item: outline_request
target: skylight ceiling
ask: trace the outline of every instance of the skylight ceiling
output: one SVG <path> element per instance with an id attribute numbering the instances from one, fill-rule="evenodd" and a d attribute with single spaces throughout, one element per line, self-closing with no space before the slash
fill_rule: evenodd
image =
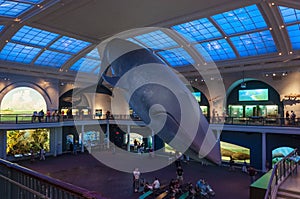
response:
<path id="1" fill-rule="evenodd" d="M 292 45 L 292 49 L 295 50 L 299 50 L 300 48 L 300 36 L 299 38 L 300 32 L 300 10 L 295 9 L 282 6 L 280 6 L 278 7 L 282 16 L 284 22 L 286 26 L 286 29 L 290 38 L 290 41 Z"/>
<path id="2" fill-rule="evenodd" d="M 232 2 L 236 5 L 231 6 L 223 5 L 221 10 L 225 11 L 214 14 L 213 11 L 205 12 L 200 11 L 184 17 L 185 21 L 177 22 L 183 19 L 182 15 L 169 22 L 163 18 L 161 23 L 166 25 L 158 25 L 157 30 L 130 35 L 126 39 L 151 50 L 170 66 L 175 67 L 184 67 L 194 64 L 204 64 L 216 62 L 220 66 L 233 63 L 237 67 L 242 59 L 245 63 L 249 60 L 260 63 L 260 58 L 272 59 L 280 54 L 288 56 L 299 54 L 300 44 L 300 10 L 292 7 L 298 3 L 292 4 L 288 1 L 280 0 L 282 4 L 273 4 L 263 1 L 256 4 Z M 100 69 L 101 61 L 97 49 L 91 49 L 98 44 L 101 39 L 80 35 L 71 29 L 65 30 L 55 30 L 51 24 L 39 23 L 39 17 L 33 21 L 34 16 L 55 4 L 61 2 L 45 17 L 55 17 L 57 7 L 68 7 L 65 3 L 58 0 L 16 0 L 6 1 L 0 0 L 0 17 L 2 21 L 0 25 L 0 34 L 2 41 L 0 48 L 0 60 L 22 64 L 18 67 L 27 69 L 29 65 L 42 69 L 46 67 L 55 71 L 65 71 L 81 72 L 97 74 Z M 75 27 L 83 21 L 89 21 L 82 16 L 83 20 L 77 23 L 72 22 Z M 120 24 L 112 24 L 118 28 Z M 59 16 L 63 22 L 64 17 Z M 112 33 L 107 33 L 108 37 Z"/>
<path id="3" fill-rule="evenodd" d="M 28 11 L 33 8 L 37 4 L 43 2 L 43 0 L 20 0 L 16 1 L 12 0 L 10 1 L 4 0 L 0 0 L 0 16 L 4 17 L 8 17 L 15 18 L 20 16 Z"/>
<path id="4" fill-rule="evenodd" d="M 0 59 L 10 61 L 16 62 L 24 64 L 33 64 L 37 66 L 44 66 L 56 68 L 60 68 L 69 60 L 84 49 L 90 46 L 91 43 L 62 35 L 41 29 L 28 26 L 25 25 L 21 28 L 12 36 L 11 41 L 7 42 L 3 48 L 0 53 Z"/>

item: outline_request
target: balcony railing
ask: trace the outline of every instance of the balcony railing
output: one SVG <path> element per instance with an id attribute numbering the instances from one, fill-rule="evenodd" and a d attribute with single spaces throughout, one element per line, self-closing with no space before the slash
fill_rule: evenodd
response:
<path id="1" fill-rule="evenodd" d="M 295 118 L 295 120 L 291 120 L 283 117 L 271 117 L 273 118 L 265 117 L 254 116 L 252 117 L 232 117 L 206 118 L 211 123 L 216 124 L 221 123 L 235 125 L 248 125 L 269 126 L 300 126 L 300 118 Z M 47 117 L 48 116 L 41 117 L 37 117 L 39 116 L 34 117 L 28 114 L 0 114 L 0 124 L 13 124 L 36 123 L 48 123 L 68 121 L 77 120 L 91 120 L 95 119 L 99 120 L 103 120 L 107 119 L 105 115 L 100 117 L 95 115 L 75 115 L 70 117 L 68 116 L 59 116 L 51 117 L 53 116 Z M 108 116 L 110 120 L 142 120 L 137 116 L 123 114 L 116 114 Z"/>
<path id="2" fill-rule="evenodd" d="M 24 199 L 104 199 L 101 195 L 95 192 L 92 192 L 82 188 L 51 178 L 43 175 L 10 162 L 0 159 L 0 192 L 1 198 Z"/>

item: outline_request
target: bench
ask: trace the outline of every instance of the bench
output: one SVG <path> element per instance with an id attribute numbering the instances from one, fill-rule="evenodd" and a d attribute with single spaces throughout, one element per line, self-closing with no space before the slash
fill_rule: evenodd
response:
<path id="1" fill-rule="evenodd" d="M 164 191 L 164 192 L 157 196 L 156 199 L 162 199 L 166 197 L 168 193 L 168 191 Z"/>
<path id="2" fill-rule="evenodd" d="M 151 195 L 153 192 L 154 191 L 150 190 L 146 192 L 140 196 L 139 195 L 139 199 L 144 199 Z"/>
<path id="3" fill-rule="evenodd" d="M 182 194 L 179 198 L 180 199 L 185 199 L 189 196 L 189 192 L 186 192 Z"/>

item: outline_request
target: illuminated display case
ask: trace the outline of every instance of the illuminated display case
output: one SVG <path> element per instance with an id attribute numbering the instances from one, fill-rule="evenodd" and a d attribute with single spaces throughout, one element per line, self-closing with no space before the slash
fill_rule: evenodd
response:
<path id="1" fill-rule="evenodd" d="M 42 145 L 46 152 L 49 152 L 50 148 L 50 130 L 48 129 L 28 129 L 24 130 L 15 130 L 7 131 L 7 155 L 18 156 L 22 156 L 29 153 L 32 148 L 34 152 L 38 152 Z"/>

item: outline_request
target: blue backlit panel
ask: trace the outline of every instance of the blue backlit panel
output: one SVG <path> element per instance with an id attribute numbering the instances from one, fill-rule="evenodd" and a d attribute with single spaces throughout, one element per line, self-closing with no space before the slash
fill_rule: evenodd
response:
<path id="1" fill-rule="evenodd" d="M 295 50 L 299 50 L 300 48 L 300 25 L 298 24 L 290 26 L 288 26 L 286 28 L 290 39 L 291 45 L 292 43 L 292 48 Z"/>
<path id="2" fill-rule="evenodd" d="M 91 43 L 89 42 L 84 41 L 73 38 L 67 37 L 68 36 L 64 36 L 58 40 L 53 44 L 49 47 L 52 49 L 61 51 L 75 54 L 76 53 L 80 52 L 82 50 L 91 45 Z"/>
<path id="3" fill-rule="evenodd" d="M 138 45 L 144 47 L 142 48 L 147 48 L 147 47 L 140 43 L 136 40 L 132 38 L 128 38 L 125 40 L 127 40 Z"/>
<path id="4" fill-rule="evenodd" d="M 202 41 L 205 40 L 217 38 L 222 36 L 220 32 L 217 29 L 207 18 L 203 18 L 203 19 L 196 20 L 177 25 L 171 27 L 190 42 Z"/>
<path id="5" fill-rule="evenodd" d="M 241 57 L 250 56 L 260 55 L 264 54 L 277 52 L 276 46 L 274 42 L 273 38 L 270 32 L 271 31 L 264 31 L 262 32 L 258 32 L 250 34 L 247 34 L 230 38 L 233 44 L 237 50 Z"/>
<path id="6" fill-rule="evenodd" d="M 21 2 L 26 2 L 24 3 L 28 2 L 27 3 L 37 4 L 42 2 L 45 0 L 18 0 Z"/>
<path id="7" fill-rule="evenodd" d="M 95 70 L 95 67 L 99 66 L 101 62 L 98 60 L 90 59 L 86 58 L 82 58 L 80 59 L 69 68 L 72 70 L 83 72 L 89 72 L 93 71 L 94 68 Z"/>
<path id="8" fill-rule="evenodd" d="M 101 66 L 100 68 L 100 66 L 96 68 L 93 73 L 96 75 L 98 75 L 100 71 Z"/>
<path id="9" fill-rule="evenodd" d="M 282 6 L 280 6 L 278 7 L 282 16 L 284 22 L 287 23 L 299 22 L 300 20 L 300 10 L 286 7 Z"/>
<path id="10" fill-rule="evenodd" d="M 147 47 L 156 50 L 163 49 L 178 46 L 178 44 L 171 38 L 166 34 L 163 32 L 159 30 L 152 32 L 133 37 Z"/>
<path id="11" fill-rule="evenodd" d="M 46 50 L 41 54 L 35 62 L 36 65 L 47 66 L 57 68 L 59 68 L 68 61 L 71 57 L 71 55 L 57 52 L 52 51 L 48 50 Z"/>
<path id="12" fill-rule="evenodd" d="M 17 17 L 24 13 L 33 7 L 33 5 L 19 2 L 9 1 L 0 0 L 0 16 L 9 17 Z"/>
<path id="13" fill-rule="evenodd" d="M 24 26 L 12 37 L 12 41 L 15 41 L 27 44 L 36 45 L 36 46 L 45 47 L 51 43 L 51 42 L 59 36 L 59 34 L 52 33 L 47 31 L 31 27 L 28 26 Z"/>
<path id="14" fill-rule="evenodd" d="M 100 56 L 97 48 L 94 49 L 87 54 L 86 53 L 86 57 L 93 58 L 99 60 L 100 60 Z"/>
<path id="15" fill-rule="evenodd" d="M 219 39 L 221 40 L 216 40 L 208 42 L 201 43 L 194 46 L 197 50 L 204 58 L 206 62 L 219 61 L 223 60 L 227 60 L 231 59 L 236 58 L 236 56 L 233 50 L 229 44 L 225 39 Z"/>
<path id="16" fill-rule="evenodd" d="M 37 55 L 41 50 L 42 49 L 22 45 L 8 42 L 4 47 L 0 53 L 0 59 L 3 60 L 11 61 L 21 63 L 28 64 L 32 62 L 32 61 Z"/>
<path id="17" fill-rule="evenodd" d="M 168 50 L 164 51 L 160 51 L 156 53 L 161 56 L 169 65 L 174 67 L 181 66 L 185 66 L 190 64 L 194 64 L 195 63 L 191 56 L 189 55 L 187 51 L 186 51 L 182 48 L 177 48 Z"/>
<path id="18" fill-rule="evenodd" d="M 0 33 L 4 28 L 5 26 L 4 25 L 0 25 Z"/>
<path id="19" fill-rule="evenodd" d="M 267 28 L 267 25 L 264 19 L 256 5 L 246 7 L 237 9 L 212 16 L 216 23 L 221 27 L 224 32 L 228 35 L 239 33 L 243 33 L 254 30 L 258 29 Z"/>

